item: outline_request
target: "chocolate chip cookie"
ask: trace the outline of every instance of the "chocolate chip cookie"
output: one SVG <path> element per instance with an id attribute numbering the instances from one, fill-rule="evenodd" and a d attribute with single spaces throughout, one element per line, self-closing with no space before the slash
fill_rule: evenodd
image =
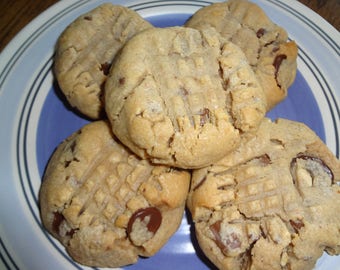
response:
<path id="1" fill-rule="evenodd" d="M 340 162 L 317 136 L 304 124 L 282 119 L 275 122 L 265 119 L 259 128 L 257 134 L 243 141 L 238 149 L 213 165 L 193 172 L 191 188 L 187 204 L 192 214 L 197 237 L 202 249 L 210 260 L 220 269 L 312 269 L 324 250 L 331 255 L 340 254 Z"/>
<path id="2" fill-rule="evenodd" d="M 74 260 L 84 265 L 100 267 L 117 267 L 135 263 L 139 256 L 152 256 L 161 248 L 178 228 L 182 219 L 186 199 L 189 187 L 190 177 L 189 172 L 174 169 L 169 167 L 152 165 L 145 160 L 140 159 L 125 148 L 114 138 L 107 122 L 97 121 L 87 125 L 72 135 L 59 145 L 48 164 L 41 187 L 40 196 L 41 217 L 44 225 L 49 232 L 65 246 L 67 251 Z"/>
<path id="3" fill-rule="evenodd" d="M 114 57 L 124 44 L 128 40 L 134 35 L 139 32 L 152 27 L 151 24 L 146 21 L 136 12 L 125 7 L 107 3 L 101 5 L 78 18 L 68 26 L 59 38 L 56 46 L 55 63 L 54 69 L 57 80 L 61 89 L 70 105 L 89 118 L 96 119 L 102 118 L 104 114 L 102 93 L 106 78 Z"/>
<path id="4" fill-rule="evenodd" d="M 272 108 L 286 97 L 289 86 L 292 84 L 295 78 L 297 66 L 296 60 L 297 56 L 297 46 L 294 41 L 288 41 L 288 36 L 286 30 L 272 22 L 263 10 L 257 5 L 251 2 L 244 0 L 231 0 L 226 2 L 216 3 L 200 9 L 186 22 L 185 26 L 199 29 L 203 29 L 209 27 L 215 28 L 220 34 L 240 47 L 244 52 L 248 60 L 264 89 L 267 99 L 268 110 Z"/>
<path id="5" fill-rule="evenodd" d="M 106 94 L 105 99 L 106 111 L 115 135 L 136 154 L 143 158 L 152 160 L 152 162 L 185 168 L 195 168 L 209 165 L 237 147 L 243 134 L 255 131 L 266 113 L 266 99 L 262 88 L 259 83 L 244 54 L 239 47 L 224 39 L 213 29 L 198 30 L 183 27 L 148 29 L 130 39 L 117 57 L 106 82 Z"/>

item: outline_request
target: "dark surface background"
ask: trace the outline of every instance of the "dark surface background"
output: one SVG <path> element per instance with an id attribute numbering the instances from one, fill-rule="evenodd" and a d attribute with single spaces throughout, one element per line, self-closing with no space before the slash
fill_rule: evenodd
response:
<path id="1" fill-rule="evenodd" d="M 49 7 L 59 1 L 55 0 L 0 0 L 0 52 L 21 29 L 33 19 Z M 340 27 L 340 0 L 298 0 L 302 3 L 318 13 L 330 23 L 339 31 Z"/>

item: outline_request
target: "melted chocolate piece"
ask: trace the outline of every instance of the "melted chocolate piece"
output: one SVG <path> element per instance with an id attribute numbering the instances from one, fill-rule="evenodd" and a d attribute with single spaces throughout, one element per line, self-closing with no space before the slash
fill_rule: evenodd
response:
<path id="1" fill-rule="evenodd" d="M 105 91 L 105 87 L 106 81 L 104 80 L 100 85 L 101 93 L 100 94 Z M 103 102 L 102 99 L 101 102 Z"/>
<path id="2" fill-rule="evenodd" d="M 52 224 L 52 228 L 55 233 L 59 234 L 59 227 L 61 223 L 65 220 L 64 216 L 60 213 L 58 212 L 54 212 L 54 216 Z"/>
<path id="3" fill-rule="evenodd" d="M 284 54 L 280 54 L 276 56 L 274 60 L 273 65 L 275 69 L 275 78 L 277 81 L 277 78 L 280 66 L 281 65 L 283 60 L 287 59 L 287 56 Z M 278 85 L 280 86 L 279 83 Z"/>
<path id="4" fill-rule="evenodd" d="M 256 33 L 257 38 L 261 38 L 265 33 L 265 29 L 264 28 L 260 28 Z"/>
<path id="5" fill-rule="evenodd" d="M 334 184 L 334 175 L 332 171 L 323 160 L 317 157 L 312 156 L 304 154 L 300 153 L 302 154 L 297 155 L 297 157 L 293 158 L 290 164 L 290 170 L 293 177 L 293 182 L 296 183 L 296 178 L 295 169 L 298 159 L 301 159 L 309 162 L 313 162 L 315 166 L 312 167 L 315 168 L 320 168 L 327 174 L 330 179 L 332 184 Z M 313 178 L 314 178 L 316 174 L 313 170 L 314 169 L 308 168 L 306 167 L 305 169 L 310 173 Z"/>
<path id="6" fill-rule="evenodd" d="M 143 208 L 138 210 L 130 217 L 127 228 L 127 233 L 130 234 L 132 230 L 133 224 L 137 219 L 141 219 L 142 222 L 147 216 L 151 217 L 147 225 L 148 232 L 149 231 L 153 233 L 156 233 L 160 226 L 162 222 L 162 216 L 160 211 L 155 207 L 149 207 L 147 208 Z"/>
<path id="7" fill-rule="evenodd" d="M 241 242 L 239 238 L 236 233 L 232 233 L 228 235 L 227 236 L 225 241 L 224 242 L 220 234 L 221 224 L 222 221 L 217 221 L 209 227 L 213 234 L 215 238 L 215 242 L 218 247 L 222 250 L 222 252 L 226 254 L 227 252 L 238 248 L 241 247 Z"/>
<path id="8" fill-rule="evenodd" d="M 213 234 L 214 235 L 216 244 L 222 249 L 226 248 L 225 247 L 222 241 L 221 237 L 219 233 L 220 233 L 221 221 L 218 221 L 216 222 L 209 227 Z"/>
<path id="9" fill-rule="evenodd" d="M 54 212 L 54 216 L 52 224 L 52 230 L 59 235 L 60 235 L 60 226 L 63 221 L 65 221 L 65 220 L 64 216 L 60 213 L 58 212 Z M 73 235 L 78 229 L 70 229 L 70 230 L 66 232 L 66 236 L 72 237 Z"/>
<path id="10" fill-rule="evenodd" d="M 106 62 L 102 64 L 101 65 L 100 70 L 102 71 L 105 76 L 107 76 L 109 73 L 111 66 L 111 64 L 107 62 Z"/>
<path id="11" fill-rule="evenodd" d="M 227 246 L 231 249 L 236 249 L 240 247 L 241 246 L 241 242 L 237 235 L 234 233 L 233 232 L 230 236 L 230 240 L 229 238 L 226 243 L 227 243 Z"/>

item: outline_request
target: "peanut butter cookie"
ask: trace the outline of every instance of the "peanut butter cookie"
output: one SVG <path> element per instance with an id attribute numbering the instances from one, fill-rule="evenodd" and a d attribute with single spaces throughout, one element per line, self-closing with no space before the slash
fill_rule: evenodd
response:
<path id="1" fill-rule="evenodd" d="M 272 108 L 286 97 L 289 86 L 293 83 L 296 74 L 297 66 L 296 60 L 297 56 L 297 46 L 294 41 L 288 41 L 288 36 L 286 30 L 279 26 L 273 23 L 263 10 L 257 5 L 251 2 L 244 0 L 232 0 L 220 3 L 215 3 L 211 5 L 200 9 L 187 21 L 185 25 L 196 29 L 203 29 L 207 27 L 213 27 L 224 37 L 236 44 L 243 50 L 249 62 L 257 76 L 266 94 L 268 110 Z"/>
<path id="2" fill-rule="evenodd" d="M 198 30 L 181 27 L 171 27 L 169 28 L 155 28 L 144 31 L 128 41 L 117 58 L 107 80 L 105 101 L 107 115 L 111 122 L 114 134 L 126 145 L 140 157 L 150 159 L 152 162 L 185 168 L 195 168 L 209 165 L 237 147 L 243 134 L 255 131 L 266 113 L 266 99 L 263 91 L 244 54 L 239 47 L 224 39 L 213 29 Z"/>
<path id="3" fill-rule="evenodd" d="M 300 123 L 282 119 L 275 122 L 265 119 L 261 125 L 257 134 L 243 141 L 238 149 L 213 165 L 193 172 L 191 189 L 189 193 L 187 205 L 191 211 L 199 244 L 209 259 L 220 269 L 259 269 L 263 270 L 288 269 L 312 269 L 324 250 L 331 255 L 340 254 L 340 162 L 311 129 Z"/>
<path id="4" fill-rule="evenodd" d="M 74 260 L 84 265 L 100 267 L 116 267 L 136 263 L 139 256 L 152 256 L 161 248 L 178 228 L 183 216 L 185 203 L 189 187 L 190 177 L 189 172 L 176 170 L 165 166 L 155 166 L 131 153 L 113 138 L 112 132 L 107 122 L 97 121 L 87 125 L 71 136 L 58 146 L 49 163 L 41 186 L 40 195 L 41 218 L 46 229 L 65 246 L 67 251 Z"/>
<path id="5" fill-rule="evenodd" d="M 106 78 L 114 57 L 124 44 L 128 40 L 134 35 L 139 32 L 152 27 L 151 24 L 146 21 L 136 12 L 125 7 L 107 3 L 101 5 L 85 14 L 82 15 L 70 24 L 61 35 L 58 40 L 56 47 L 55 62 L 54 71 L 60 87 L 70 105 L 88 117 L 94 119 L 102 118 L 104 114 L 104 109 L 102 94 Z"/>

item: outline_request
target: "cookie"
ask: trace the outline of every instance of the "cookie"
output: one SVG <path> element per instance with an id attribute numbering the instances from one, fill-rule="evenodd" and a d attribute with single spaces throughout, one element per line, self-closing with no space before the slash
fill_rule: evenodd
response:
<path id="1" fill-rule="evenodd" d="M 272 108 L 286 97 L 289 86 L 293 83 L 296 75 L 297 65 L 296 61 L 298 48 L 294 41 L 288 41 L 288 36 L 286 30 L 279 26 L 273 23 L 263 10 L 257 5 L 251 2 L 244 0 L 231 0 L 226 2 L 210 4 L 212 5 L 200 9 L 186 22 L 185 26 L 199 29 L 203 29 L 207 27 L 213 27 L 224 37 L 238 45 L 244 52 L 248 60 L 264 89 L 267 99 L 268 111 Z"/>
<path id="2" fill-rule="evenodd" d="M 261 125 L 256 135 L 243 141 L 238 149 L 213 165 L 203 169 L 193 171 L 192 182 L 187 204 L 193 218 L 197 238 L 200 246 L 210 260 L 220 269 L 271 269 L 312 269 L 324 250 L 331 255 L 340 253 L 340 174 L 340 162 L 317 136 L 314 132 L 302 123 L 281 119 L 275 122 L 265 119 Z"/>
<path id="3" fill-rule="evenodd" d="M 56 47 L 54 71 L 60 88 L 70 105 L 86 116 L 92 119 L 97 119 L 102 118 L 104 114 L 102 93 L 106 78 L 114 57 L 124 44 L 128 40 L 137 33 L 144 30 L 153 27 L 136 12 L 125 7 L 107 3 L 101 5 L 85 14 L 82 15 L 70 24 L 61 35 L 58 40 Z"/>
<path id="4" fill-rule="evenodd" d="M 138 256 L 152 256 L 161 248 L 178 228 L 183 217 L 185 202 L 189 187 L 190 176 L 188 172 L 164 166 L 155 166 L 131 153 L 114 138 L 107 122 L 101 121 L 96 121 L 85 126 L 62 142 L 57 148 L 48 164 L 41 187 L 39 196 L 42 222 L 46 229 L 65 246 L 68 253 L 76 261 L 84 265 L 100 267 L 117 267 L 134 263 L 138 260 Z"/>
<path id="5" fill-rule="evenodd" d="M 117 57 L 108 77 L 105 87 L 105 103 L 107 116 L 111 122 L 114 134 L 136 154 L 155 163 L 184 168 L 194 168 L 206 166 L 217 160 L 237 146 L 243 134 L 255 131 L 266 113 L 266 99 L 263 91 L 241 49 L 232 43 L 223 39 L 213 28 L 201 31 L 182 27 L 170 27 L 168 28 L 155 28 L 144 31 L 130 39 Z"/>

